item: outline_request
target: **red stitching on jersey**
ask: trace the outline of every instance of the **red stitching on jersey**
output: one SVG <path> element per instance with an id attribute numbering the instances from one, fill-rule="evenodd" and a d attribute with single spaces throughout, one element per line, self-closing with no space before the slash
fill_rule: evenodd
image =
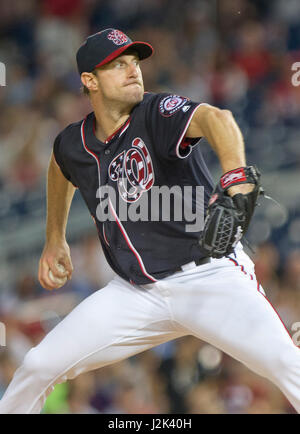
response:
<path id="1" fill-rule="evenodd" d="M 187 138 L 185 137 L 180 145 L 180 148 L 183 149 L 187 148 L 193 141 L 193 139 L 191 138 Z"/>
<path id="2" fill-rule="evenodd" d="M 120 132 L 120 136 L 122 132 L 127 126 L 128 126 L 131 120 L 131 115 L 125 122 L 125 124 L 123 124 L 109 136 L 106 139 L 103 143 L 107 143 L 111 140 Z M 96 136 L 96 119 L 94 116 L 93 121 L 93 133 L 96 139 L 99 140 Z"/>
<path id="3" fill-rule="evenodd" d="M 129 123 L 131 119 L 131 117 L 129 117 L 125 123 L 126 124 L 123 124 L 105 140 L 106 143 L 110 141 L 116 135 L 120 132 L 120 135 L 122 131 L 121 130 L 125 129 L 125 128 Z"/>
<path id="4" fill-rule="evenodd" d="M 133 248 L 135 247 L 131 244 L 130 240 L 122 226 L 114 209 L 112 206 L 110 200 L 109 203 L 115 217 L 115 220 L 121 232 L 125 239 L 128 246 L 135 256 L 138 262 L 143 273 L 148 279 L 153 281 L 154 282 L 158 281 L 152 277 L 152 276 L 148 274 L 140 257 L 139 256 L 138 252 Z M 93 155 L 96 160 L 98 168 L 99 186 L 101 185 L 100 170 L 100 162 L 96 154 L 89 150 L 86 144 L 85 138 L 84 127 L 87 118 L 85 118 L 81 126 L 81 134 L 83 145 L 85 149 L 88 153 Z"/>
<path id="5" fill-rule="evenodd" d="M 108 246 L 110 246 L 110 245 L 107 239 L 105 230 L 104 226 L 104 222 L 103 224 L 103 236 L 105 241 Z"/>
<path id="6" fill-rule="evenodd" d="M 138 262 L 143 273 L 146 277 L 154 282 L 158 281 L 150 275 L 151 274 L 148 274 L 140 257 L 138 253 L 133 246 L 128 236 L 119 219 L 112 205 L 110 199 L 109 201 L 109 205 L 115 218 L 115 220 L 127 244 L 130 250 L 132 251 L 136 258 Z"/>
<path id="7" fill-rule="evenodd" d="M 179 149 L 182 142 L 185 136 L 186 132 L 195 113 L 198 108 L 202 105 L 208 105 L 205 103 L 199 103 L 194 109 L 190 115 L 187 121 L 183 131 L 177 143 L 175 148 L 175 152 L 178 158 L 183 159 L 189 156 L 192 151 L 193 147 L 191 144 L 189 147 L 189 151 L 186 155 L 182 156 L 180 154 Z M 201 140 L 201 138 L 198 139 Z"/>
<path id="8" fill-rule="evenodd" d="M 92 154 L 97 161 L 98 167 L 99 183 L 99 187 L 100 185 L 100 163 L 99 159 L 96 154 L 89 150 L 86 144 L 85 138 L 84 127 L 86 122 L 87 116 L 82 123 L 81 127 L 82 139 L 85 150 L 90 154 Z"/>

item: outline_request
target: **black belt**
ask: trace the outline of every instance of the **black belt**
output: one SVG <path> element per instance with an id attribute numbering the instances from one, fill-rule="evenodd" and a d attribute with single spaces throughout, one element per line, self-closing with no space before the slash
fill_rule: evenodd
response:
<path id="1" fill-rule="evenodd" d="M 205 257 L 191 262 L 187 264 L 185 264 L 174 270 L 174 272 L 178 272 L 187 271 L 188 269 L 192 269 L 198 266 L 206 264 L 211 262 L 211 258 L 209 257 Z"/>

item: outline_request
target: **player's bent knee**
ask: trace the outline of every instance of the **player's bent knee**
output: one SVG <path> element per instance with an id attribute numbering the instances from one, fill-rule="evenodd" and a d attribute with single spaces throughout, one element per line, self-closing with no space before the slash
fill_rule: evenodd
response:
<path id="1" fill-rule="evenodd" d="M 25 370 L 27 375 L 29 376 L 33 375 L 36 380 L 44 381 L 48 381 L 55 375 L 48 362 L 46 357 L 42 354 L 38 347 L 34 347 L 27 353 L 25 357 L 22 365 L 22 369 Z"/>
<path id="2" fill-rule="evenodd" d="M 287 348 L 271 360 L 269 366 L 270 379 L 278 383 L 279 383 L 283 380 L 285 376 L 289 376 L 292 374 L 300 375 L 300 349 L 295 346 L 294 347 L 291 341 L 291 346 Z"/>

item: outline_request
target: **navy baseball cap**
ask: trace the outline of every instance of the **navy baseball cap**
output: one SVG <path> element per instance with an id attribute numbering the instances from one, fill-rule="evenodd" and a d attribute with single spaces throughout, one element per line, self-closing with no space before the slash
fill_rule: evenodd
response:
<path id="1" fill-rule="evenodd" d="M 137 51 L 140 61 L 152 55 L 153 51 L 153 47 L 149 44 L 145 42 L 137 41 L 133 42 L 129 37 L 119 30 L 111 28 L 109 28 L 89 36 L 84 43 L 78 50 L 76 56 L 77 63 L 79 74 L 86 72 L 91 72 L 96 68 L 101 66 L 111 61 L 120 55 L 129 48 L 133 48 Z"/>

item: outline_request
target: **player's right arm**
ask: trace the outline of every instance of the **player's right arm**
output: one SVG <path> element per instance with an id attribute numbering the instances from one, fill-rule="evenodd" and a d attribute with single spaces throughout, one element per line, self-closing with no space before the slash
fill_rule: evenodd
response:
<path id="1" fill-rule="evenodd" d="M 52 153 L 49 164 L 47 179 L 47 210 L 46 233 L 46 241 L 39 263 L 39 268 L 38 277 L 41 285 L 46 289 L 50 290 L 60 287 L 51 281 L 48 274 L 50 269 L 55 277 L 61 278 L 67 275 L 70 280 L 73 269 L 70 253 L 70 249 L 66 240 L 66 230 L 68 217 L 70 208 L 75 191 L 73 184 L 66 179 L 55 160 L 53 153 Z M 64 266 L 66 271 L 62 273 L 55 267 L 58 263 Z"/>

